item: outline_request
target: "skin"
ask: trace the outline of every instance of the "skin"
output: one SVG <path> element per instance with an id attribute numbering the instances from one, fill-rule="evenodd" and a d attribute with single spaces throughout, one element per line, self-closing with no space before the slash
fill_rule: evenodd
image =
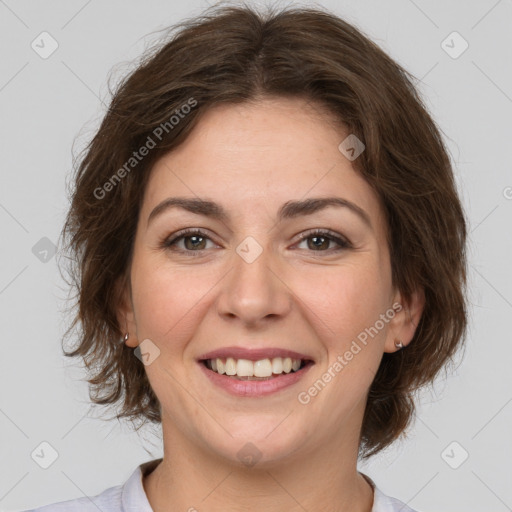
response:
<path id="1" fill-rule="evenodd" d="M 151 385 L 161 404 L 164 460 L 142 483 L 154 512 L 166 511 L 171 503 L 176 510 L 220 511 L 231 510 L 371 512 L 374 491 L 356 468 L 359 437 L 367 394 L 384 352 L 396 352 L 395 341 L 410 342 L 421 315 L 425 296 L 418 290 L 407 305 L 391 284 L 391 270 L 384 216 L 378 197 L 337 148 L 348 133 L 325 116 L 319 107 L 299 99 L 267 98 L 250 103 L 217 106 L 208 111 L 182 146 L 161 158 L 153 167 L 141 207 L 130 274 L 131 292 L 127 289 L 117 318 L 130 336 L 126 344 L 133 348 L 147 338 L 161 350 L 159 356 L 145 368 Z M 198 366 L 197 357 L 210 350 L 233 345 L 248 347 L 280 347 L 311 355 L 316 363 L 300 382 L 271 396 L 256 398 L 236 397 L 211 384 Z M 373 324 L 397 302 L 404 306 L 306 406 L 296 396 L 313 385 L 364 330 Z M 277 224 L 276 213 L 285 201 L 328 196 L 343 197 L 363 208 L 370 218 L 371 228 L 349 209 L 334 207 Z M 176 208 L 167 211 L 148 224 L 147 220 L 154 207 L 169 196 L 209 198 L 221 204 L 232 217 L 228 224 Z M 297 236 L 315 228 L 328 229 L 348 239 L 353 246 L 337 252 L 336 242 L 301 240 Z M 201 228 L 209 233 L 204 241 L 180 239 L 174 247 L 187 253 L 160 247 L 160 241 L 185 228 Z M 249 235 L 263 248 L 260 256 L 249 264 L 237 254 L 236 247 Z M 253 467 L 244 465 L 236 454 L 248 442 L 254 443 L 262 457 Z"/>

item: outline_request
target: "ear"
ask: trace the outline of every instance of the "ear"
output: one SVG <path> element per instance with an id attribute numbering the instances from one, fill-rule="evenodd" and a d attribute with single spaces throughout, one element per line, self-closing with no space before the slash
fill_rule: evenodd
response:
<path id="1" fill-rule="evenodd" d="M 405 348 L 411 341 L 415 333 L 423 312 L 425 301 L 424 290 L 421 288 L 414 291 L 409 301 L 402 300 L 402 295 L 397 292 L 392 306 L 395 312 L 395 314 L 389 323 L 385 344 L 384 351 L 390 353 L 400 350 L 395 346 L 395 342 L 401 342 Z"/>
<path id="2" fill-rule="evenodd" d="M 126 333 L 128 333 L 129 337 L 124 343 L 128 346 L 133 348 L 138 346 L 137 333 L 135 318 L 133 307 L 133 303 L 131 295 L 131 288 L 129 280 L 125 276 L 120 277 L 115 286 L 116 291 L 115 296 L 120 298 L 118 304 L 116 311 L 116 315 L 119 327 L 122 333 L 123 338 Z"/>

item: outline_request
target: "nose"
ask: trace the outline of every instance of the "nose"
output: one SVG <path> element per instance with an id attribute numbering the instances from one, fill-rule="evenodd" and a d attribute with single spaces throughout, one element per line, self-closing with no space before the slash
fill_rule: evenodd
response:
<path id="1" fill-rule="evenodd" d="M 232 260 L 232 268 L 221 282 L 221 290 L 218 300 L 218 312 L 226 319 L 233 321 L 237 319 L 245 326 L 256 326 L 266 323 L 272 318 L 276 320 L 286 316 L 291 308 L 293 296 L 278 260 L 270 248 L 265 248 L 257 258 L 253 261 L 245 259 L 235 251 Z"/>

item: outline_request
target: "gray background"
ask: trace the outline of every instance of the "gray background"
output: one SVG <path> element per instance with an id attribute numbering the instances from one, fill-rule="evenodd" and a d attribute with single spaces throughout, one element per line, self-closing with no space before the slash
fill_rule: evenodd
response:
<path id="1" fill-rule="evenodd" d="M 67 289 L 59 274 L 51 248 L 57 242 L 67 205 L 65 183 L 72 165 L 72 146 L 80 150 L 98 125 L 108 99 L 107 77 L 114 66 L 114 80 L 132 67 L 128 64 L 156 39 L 154 31 L 201 12 L 207 1 L 176 2 L 153 0 L 143 2 L 83 0 L 45 2 L 0 0 L 0 125 L 2 145 L 0 204 L 0 315 L 4 350 L 0 363 L 0 510 L 12 511 L 86 495 L 94 495 L 125 480 L 139 463 L 161 456 L 161 444 L 156 431 L 146 428 L 138 436 L 122 423 L 100 421 L 98 407 L 90 408 L 84 374 L 77 362 L 61 356 L 61 338 L 68 321 L 64 314 Z M 512 275 L 508 268 L 511 252 L 512 176 L 510 164 L 512 99 L 512 1 L 353 0 L 320 2 L 361 29 L 417 77 L 420 92 L 445 135 L 453 160 L 460 189 L 470 222 L 470 277 L 471 325 L 465 356 L 454 372 L 423 393 L 418 415 L 406 438 L 359 468 L 371 476 L 385 493 L 398 497 L 421 512 L 512 510 L 512 393 L 510 365 L 512 350 L 508 321 L 512 312 Z M 44 30 L 50 33 L 60 46 L 45 60 L 30 45 Z M 45 470 L 30 455 L 46 440 L 58 453 L 58 458 Z M 457 36 L 446 39 L 455 30 L 470 46 L 455 59 L 464 41 Z M 461 464 L 466 451 L 470 456 Z"/>

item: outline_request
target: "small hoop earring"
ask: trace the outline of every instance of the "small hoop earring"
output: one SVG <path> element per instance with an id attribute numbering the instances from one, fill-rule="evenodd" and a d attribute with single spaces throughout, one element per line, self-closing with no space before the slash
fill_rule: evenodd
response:
<path id="1" fill-rule="evenodd" d="M 399 350 L 403 348 L 404 346 L 401 340 L 400 339 L 397 343 L 395 340 L 395 347 Z"/>
<path id="2" fill-rule="evenodd" d="M 122 338 L 122 343 L 125 343 L 129 338 L 129 333 L 126 333 L 123 339 Z"/>

